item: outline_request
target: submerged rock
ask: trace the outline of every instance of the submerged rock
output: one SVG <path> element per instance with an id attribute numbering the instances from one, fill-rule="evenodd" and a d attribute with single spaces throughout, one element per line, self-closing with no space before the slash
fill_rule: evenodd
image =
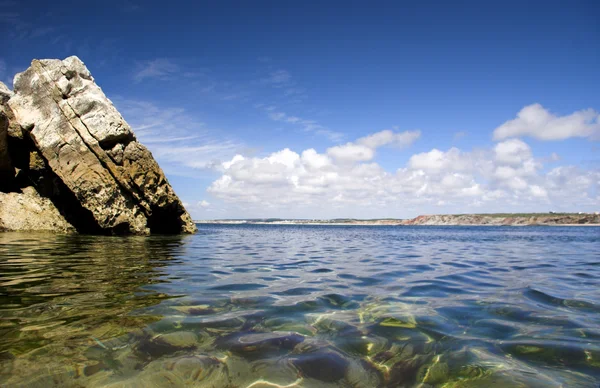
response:
<path id="1" fill-rule="evenodd" d="M 184 350 L 189 351 L 195 349 L 198 344 L 198 338 L 196 334 L 191 332 L 183 331 L 181 332 L 174 332 L 157 336 L 153 338 L 145 338 L 140 341 L 135 348 L 138 353 L 149 359 L 155 359 L 166 355 L 170 355 Z"/>
<path id="2" fill-rule="evenodd" d="M 76 225 L 77 229 L 103 233 L 122 234 L 177 233 L 194 233 L 196 227 L 150 152 L 138 142 L 130 127 L 98 86 L 82 61 L 73 56 L 63 60 L 34 60 L 30 68 L 16 76 L 14 95 L 0 90 L 0 97 L 7 102 L 0 119 L 0 160 L 0 171 L 10 171 L 9 160 L 3 155 L 6 134 L 13 139 L 20 149 L 17 156 L 34 162 L 33 168 L 28 164 L 22 162 L 22 169 L 37 171 L 46 167 L 52 179 L 44 181 L 56 181 L 49 196 L 61 211 L 64 203 L 67 215 L 77 213 L 74 219 L 85 219 L 85 225 Z M 6 121 L 19 123 L 18 128 L 9 129 Z M 42 195 L 46 195 L 45 190 L 36 186 Z"/>
<path id="3" fill-rule="evenodd" d="M 333 382 L 343 379 L 346 375 L 350 362 L 343 356 L 337 352 L 325 350 L 327 351 L 320 351 L 298 355 L 291 360 L 293 364 L 300 372 L 302 376 L 313 379 L 325 382 Z"/>
<path id="4" fill-rule="evenodd" d="M 244 333 L 240 334 L 236 333 L 219 338 L 215 343 L 218 348 L 224 350 L 249 358 L 267 358 L 279 353 L 283 353 L 291 351 L 295 346 L 304 341 L 304 336 L 291 332 L 268 332 L 266 333 Z"/>

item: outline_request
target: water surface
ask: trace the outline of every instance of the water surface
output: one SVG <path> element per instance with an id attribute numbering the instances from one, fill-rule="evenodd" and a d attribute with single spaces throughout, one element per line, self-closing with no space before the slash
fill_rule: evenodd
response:
<path id="1" fill-rule="evenodd" d="M 108 237 L 13 233 L 0 233 L 0 386 L 168 387 L 173 386 L 225 387 L 597 387 L 600 381 L 600 227 L 399 227 L 230 225 L 201 225 L 194 236 Z"/>

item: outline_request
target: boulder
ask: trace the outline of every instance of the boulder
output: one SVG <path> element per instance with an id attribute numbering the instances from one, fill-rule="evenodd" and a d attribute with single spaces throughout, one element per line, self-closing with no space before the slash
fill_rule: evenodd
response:
<path id="1" fill-rule="evenodd" d="M 97 227 L 104 232 L 116 234 L 193 233 L 196 227 L 149 150 L 139 143 L 130 127 L 95 82 L 89 71 L 79 58 L 73 56 L 63 60 L 34 60 L 28 70 L 15 76 L 14 95 L 7 101 L 20 130 L 15 129 L 14 137 L 29 138 L 38 154 L 34 155 L 32 167 L 46 166 L 72 195 L 84 213 L 89 213 Z M 62 198 L 56 197 L 53 202 L 60 202 Z"/>
<path id="2" fill-rule="evenodd" d="M 50 200 L 51 199 L 41 197 L 33 187 L 28 187 L 21 193 L 4 193 L 0 192 L 0 226 L 0 231 L 43 231 L 69 233 L 75 232 L 75 228 L 67 222 Z"/>

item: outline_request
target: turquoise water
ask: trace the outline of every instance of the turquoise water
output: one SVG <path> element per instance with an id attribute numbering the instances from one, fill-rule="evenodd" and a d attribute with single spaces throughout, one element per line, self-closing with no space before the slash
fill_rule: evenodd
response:
<path id="1" fill-rule="evenodd" d="M 600 227 L 369 227 L 351 226 L 201 225 L 195 236 L 111 237 L 0 233 L 0 386 L 56 387 L 160 387 L 183 386 L 218 387 L 597 387 L 600 382 Z"/>

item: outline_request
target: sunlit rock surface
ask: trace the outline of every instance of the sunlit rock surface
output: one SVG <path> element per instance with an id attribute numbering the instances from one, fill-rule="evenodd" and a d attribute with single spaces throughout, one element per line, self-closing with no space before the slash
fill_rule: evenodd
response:
<path id="1" fill-rule="evenodd" d="M 7 111 L 8 109 L 5 105 L 12 96 L 12 92 L 0 81 L 0 190 L 6 190 L 12 181 L 14 174 L 14 170 L 13 170 L 8 149 L 8 137 L 9 119 Z"/>
<path id="2" fill-rule="evenodd" d="M 0 192 L 0 220 L 0 231 L 7 230 L 17 230 L 26 231 L 30 230 L 45 231 L 56 231 L 68 233 L 76 232 L 73 226 L 67 222 L 49 199 L 41 197 L 34 189 L 30 187 L 22 193 L 4 193 Z"/>
<path id="3" fill-rule="evenodd" d="M 13 117 L 7 119 L 20 124 L 0 132 L 0 171 L 2 167 L 2 136 L 8 132 L 10 153 L 16 153 L 19 159 L 27 159 L 17 173 L 29 167 L 32 158 L 39 158 L 47 171 L 45 182 L 55 182 L 57 190 L 40 190 L 42 195 L 48 195 L 61 211 L 67 215 L 77 213 L 74 225 L 79 231 L 114 234 L 193 233 L 196 227 L 150 152 L 138 142 L 130 127 L 98 86 L 83 62 L 76 57 L 70 57 L 64 60 L 34 60 L 28 70 L 16 75 L 14 95 L 8 95 L 7 109 Z M 16 191 L 24 185 L 17 184 Z"/>

